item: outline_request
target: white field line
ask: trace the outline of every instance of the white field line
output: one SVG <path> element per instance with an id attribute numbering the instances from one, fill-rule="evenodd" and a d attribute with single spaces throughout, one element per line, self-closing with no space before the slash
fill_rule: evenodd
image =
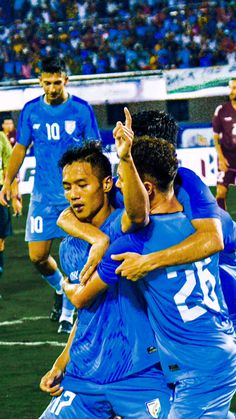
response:
<path id="1" fill-rule="evenodd" d="M 21 324 L 26 321 L 36 321 L 41 320 L 48 319 L 48 316 L 36 316 L 34 317 L 24 317 L 18 320 L 16 320 L 0 322 L 0 327 L 3 326 L 8 326 L 12 325 Z"/>
<path id="2" fill-rule="evenodd" d="M 48 345 L 56 347 L 65 347 L 65 343 L 54 341 L 48 341 L 28 342 L 18 342 L 20 341 L 14 342 L 0 341 L 0 346 L 26 346 L 31 347 Z M 16 320 L 0 322 L 0 326 L 10 326 L 24 323 L 26 321 L 34 321 L 47 319 L 48 321 L 48 316 L 36 316 L 34 317 L 24 317 L 18 320 Z"/>
<path id="3" fill-rule="evenodd" d="M 58 347 L 65 347 L 65 343 L 58 342 L 56 341 L 32 342 L 10 342 L 0 341 L 0 346 L 26 346 L 31 347 L 48 345 Z"/>

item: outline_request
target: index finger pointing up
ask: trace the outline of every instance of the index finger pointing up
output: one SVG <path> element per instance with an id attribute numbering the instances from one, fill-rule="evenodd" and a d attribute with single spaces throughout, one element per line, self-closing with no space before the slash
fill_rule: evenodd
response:
<path id="1" fill-rule="evenodd" d="M 125 126 L 129 129 L 133 128 L 132 127 L 132 118 L 130 113 L 127 107 L 124 108 L 125 118 Z"/>

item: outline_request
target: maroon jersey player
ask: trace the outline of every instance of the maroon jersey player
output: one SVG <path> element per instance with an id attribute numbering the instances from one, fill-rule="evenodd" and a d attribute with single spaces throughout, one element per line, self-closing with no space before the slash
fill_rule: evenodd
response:
<path id="1" fill-rule="evenodd" d="M 221 208 L 226 209 L 226 201 L 228 190 L 230 184 L 236 185 L 236 78 L 230 80 L 229 84 L 230 92 L 230 96 L 229 94 L 230 101 L 216 108 L 213 119 L 213 134 L 218 160 L 218 172 L 216 196 L 218 204 Z"/>

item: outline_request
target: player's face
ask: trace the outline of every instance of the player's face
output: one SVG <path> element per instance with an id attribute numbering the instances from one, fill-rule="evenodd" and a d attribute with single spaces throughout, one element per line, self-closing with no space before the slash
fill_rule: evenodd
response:
<path id="1" fill-rule="evenodd" d="M 12 119 L 5 119 L 2 125 L 3 131 L 6 133 L 12 132 L 14 129 L 14 124 Z"/>
<path id="2" fill-rule="evenodd" d="M 236 101 L 236 78 L 235 80 L 231 80 L 229 84 L 230 90 L 230 94 L 229 96 L 231 101 Z"/>
<path id="3" fill-rule="evenodd" d="M 102 209 L 105 203 L 105 195 L 103 187 L 103 184 L 94 173 L 90 163 L 84 162 L 74 162 L 70 165 L 66 165 L 63 170 L 63 183 L 65 194 L 65 196 L 69 202 L 75 214 L 80 221 L 92 222 L 96 216 Z"/>
<path id="4" fill-rule="evenodd" d="M 68 81 L 68 77 L 63 73 L 42 73 L 41 77 L 40 78 L 40 83 L 45 93 L 47 103 L 52 105 L 55 104 L 59 104 L 63 102 L 67 98 L 67 94 L 65 88 L 66 85 Z"/>

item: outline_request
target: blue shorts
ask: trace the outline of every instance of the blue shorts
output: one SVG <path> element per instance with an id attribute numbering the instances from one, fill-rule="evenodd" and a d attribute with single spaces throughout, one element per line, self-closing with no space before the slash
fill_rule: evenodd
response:
<path id="1" fill-rule="evenodd" d="M 29 206 L 26 224 L 25 241 L 31 242 L 40 241 L 50 240 L 56 238 L 61 238 L 66 236 L 66 233 L 62 229 L 58 227 L 56 223 L 58 218 L 60 214 L 68 205 L 55 206 L 50 204 L 46 201 L 42 200 L 40 202 L 36 200 L 31 200 Z"/>
<path id="2" fill-rule="evenodd" d="M 224 419 L 228 418 L 228 412 L 230 407 L 230 403 L 236 389 L 236 367 L 232 367 L 230 370 L 209 376 L 194 377 L 180 380 L 176 386 L 174 398 L 168 419 L 192 419 L 205 418 Z"/>
<path id="3" fill-rule="evenodd" d="M 77 392 L 72 392 L 66 388 L 60 397 L 53 398 L 50 404 L 40 418 L 41 419 L 112 419 L 117 415 L 123 419 L 149 419 L 154 418 L 167 419 L 170 407 L 170 402 L 171 392 L 168 388 L 164 379 L 163 373 L 154 366 L 142 372 L 135 374 L 123 380 L 107 384 L 97 384 L 83 380 L 79 380 Z"/>

